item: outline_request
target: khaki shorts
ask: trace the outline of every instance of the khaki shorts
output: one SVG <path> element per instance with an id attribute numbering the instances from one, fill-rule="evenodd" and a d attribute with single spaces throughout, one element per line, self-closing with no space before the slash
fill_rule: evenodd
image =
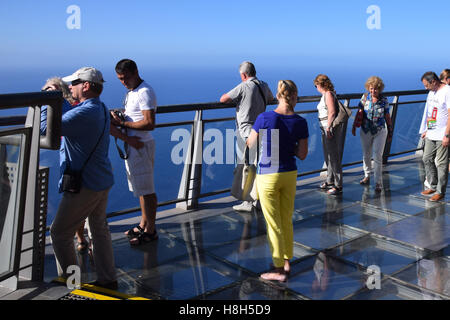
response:
<path id="1" fill-rule="evenodd" d="M 138 197 L 155 193 L 154 182 L 154 164 L 155 142 L 154 140 L 144 141 L 144 146 L 138 150 L 132 147 L 129 147 L 129 158 L 125 160 L 125 163 L 128 181 L 129 190 L 133 193 L 135 197 Z"/>

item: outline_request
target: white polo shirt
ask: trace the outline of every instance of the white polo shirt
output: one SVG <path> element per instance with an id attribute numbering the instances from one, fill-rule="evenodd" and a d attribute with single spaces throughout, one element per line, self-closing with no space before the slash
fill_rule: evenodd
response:
<path id="1" fill-rule="evenodd" d="M 156 96 L 153 88 L 144 81 L 136 88 L 128 92 L 125 99 L 125 114 L 127 117 L 127 121 L 131 121 L 136 122 L 144 119 L 142 111 L 145 110 L 154 110 L 156 113 L 157 105 Z M 142 142 L 146 141 L 153 140 L 153 137 L 150 131 L 142 130 L 135 130 L 128 128 L 127 134 L 130 136 L 137 136 L 141 137 Z"/>
<path id="2" fill-rule="evenodd" d="M 442 140 L 445 134 L 450 105 L 450 87 L 447 85 L 437 91 L 430 91 L 428 95 L 426 105 L 424 111 L 420 133 L 427 131 L 426 138 L 433 140 Z"/>

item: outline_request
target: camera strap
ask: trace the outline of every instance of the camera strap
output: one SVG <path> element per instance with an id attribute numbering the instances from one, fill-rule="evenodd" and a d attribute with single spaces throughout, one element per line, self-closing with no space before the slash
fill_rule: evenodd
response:
<path id="1" fill-rule="evenodd" d="M 128 151 L 128 145 L 125 141 L 124 144 L 124 151 L 120 148 L 117 142 L 117 137 L 115 137 L 115 144 L 119 154 L 120 158 L 125 160 L 128 159 L 129 156 Z M 127 134 L 126 131 L 125 134 Z"/>

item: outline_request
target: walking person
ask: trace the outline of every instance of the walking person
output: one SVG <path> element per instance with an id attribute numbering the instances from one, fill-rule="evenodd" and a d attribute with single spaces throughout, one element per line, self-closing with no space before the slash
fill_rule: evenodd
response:
<path id="1" fill-rule="evenodd" d="M 277 98 L 279 103 L 274 111 L 265 112 L 259 115 L 254 124 L 247 142 L 247 146 L 251 147 L 256 144 L 260 137 L 261 141 L 261 154 L 258 164 L 256 181 L 258 194 L 266 223 L 268 240 L 275 269 L 271 272 L 261 274 L 261 278 L 269 280 L 285 281 L 290 271 L 290 261 L 293 257 L 293 226 L 292 219 L 296 189 L 297 174 L 296 157 L 302 160 L 306 158 L 308 151 L 308 127 L 305 119 L 294 113 L 294 108 L 297 102 L 298 89 L 292 80 L 282 80 L 278 82 Z"/>
<path id="2" fill-rule="evenodd" d="M 152 87 L 141 78 L 136 64 L 133 60 L 127 59 L 122 59 L 116 64 L 115 71 L 120 82 L 129 90 L 126 96 L 124 104 L 124 109 L 125 119 L 121 119 L 113 112 L 111 112 L 111 135 L 127 142 L 130 145 L 128 157 L 125 161 L 126 170 L 129 188 L 133 195 L 139 199 L 142 215 L 139 225 L 128 230 L 125 234 L 129 237 L 129 241 L 131 245 L 138 245 L 159 239 L 155 226 L 157 206 L 157 198 L 154 183 L 154 167 L 155 141 L 150 131 L 154 130 L 155 126 L 155 116 L 157 105 L 156 96 Z M 117 128 L 127 129 L 126 134 Z"/>
<path id="3" fill-rule="evenodd" d="M 382 95 L 384 88 L 384 84 L 381 78 L 372 75 L 365 83 L 365 88 L 368 92 L 363 95 L 359 103 L 359 109 L 352 127 L 352 134 L 356 136 L 356 129 L 358 125 L 358 118 L 362 119 L 361 126 L 360 136 L 363 152 L 363 164 L 364 176 L 360 183 L 362 185 L 370 185 L 370 174 L 372 167 L 372 156 L 373 154 L 375 189 L 376 192 L 381 192 L 383 187 L 382 172 L 382 158 L 386 141 L 391 141 L 393 130 L 389 110 L 389 103 L 386 97 Z"/>
<path id="4" fill-rule="evenodd" d="M 427 200 L 434 201 L 439 201 L 445 198 L 446 189 L 448 180 L 449 157 L 448 148 L 450 144 L 450 87 L 441 81 L 435 73 L 430 71 L 425 73 L 421 79 L 424 86 L 429 91 L 423 115 L 422 122 L 419 133 L 425 141 L 423 156 L 423 160 L 425 168 L 426 179 L 430 186 L 420 194 L 427 196 L 432 196 Z"/>
<path id="5" fill-rule="evenodd" d="M 101 72 L 91 67 L 85 67 L 66 77 L 62 81 L 72 83 L 69 87 L 73 98 L 80 102 L 77 106 L 63 114 L 61 125 L 62 139 L 60 155 L 60 169 L 61 177 L 59 183 L 59 188 L 63 195 L 54 220 L 50 229 L 51 238 L 57 263 L 58 275 L 62 277 L 67 277 L 67 267 L 77 265 L 77 261 L 73 239 L 75 232 L 87 218 L 92 238 L 92 252 L 97 275 L 97 280 L 93 284 L 112 289 L 117 289 L 116 271 L 110 232 L 106 218 L 106 210 L 109 191 L 114 182 L 111 163 L 108 157 L 109 143 L 109 127 L 110 123 L 107 108 L 100 100 L 104 81 Z"/>
<path id="6" fill-rule="evenodd" d="M 322 134 L 322 140 L 324 157 L 327 168 L 327 180 L 321 184 L 319 188 L 326 190 L 328 194 L 333 195 L 342 193 L 343 187 L 342 161 L 343 145 L 343 141 L 345 134 L 346 123 L 341 123 L 333 127 L 333 123 L 337 116 L 339 109 L 333 83 L 331 81 L 326 75 L 320 74 L 314 79 L 314 84 L 318 92 L 322 94 L 322 98 L 317 106 L 320 126 Z"/>
<path id="7" fill-rule="evenodd" d="M 239 66 L 239 71 L 242 82 L 230 91 L 221 96 L 220 102 L 225 103 L 236 102 L 236 108 L 237 148 L 236 152 L 238 164 L 244 163 L 244 154 L 246 145 L 246 141 L 250 135 L 251 129 L 258 115 L 265 111 L 267 105 L 273 98 L 272 93 L 267 84 L 256 77 L 256 71 L 255 67 L 251 62 L 245 61 Z M 234 210 L 238 211 L 251 212 L 256 201 L 243 201 L 242 203 L 233 207 Z M 256 152 L 249 155 L 251 160 L 256 160 Z M 255 147 L 252 151 L 257 150 Z"/>

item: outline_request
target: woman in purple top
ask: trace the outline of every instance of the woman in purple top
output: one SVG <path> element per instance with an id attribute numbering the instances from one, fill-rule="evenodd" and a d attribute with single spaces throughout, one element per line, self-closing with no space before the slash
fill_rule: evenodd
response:
<path id="1" fill-rule="evenodd" d="M 295 83 L 289 80 L 281 80 L 278 84 L 277 98 L 279 103 L 274 111 L 265 112 L 259 115 L 254 124 L 250 135 L 247 141 L 248 147 L 254 147 L 259 136 L 261 140 L 261 151 L 256 180 L 258 195 L 266 222 L 268 240 L 272 255 L 273 264 L 275 268 L 272 272 L 262 274 L 261 278 L 269 280 L 285 281 L 290 269 L 290 260 L 293 256 L 293 229 L 292 218 L 296 189 L 297 174 L 296 157 L 302 160 L 306 158 L 308 151 L 308 127 L 305 119 L 294 113 L 294 108 L 297 102 L 298 91 Z"/>

